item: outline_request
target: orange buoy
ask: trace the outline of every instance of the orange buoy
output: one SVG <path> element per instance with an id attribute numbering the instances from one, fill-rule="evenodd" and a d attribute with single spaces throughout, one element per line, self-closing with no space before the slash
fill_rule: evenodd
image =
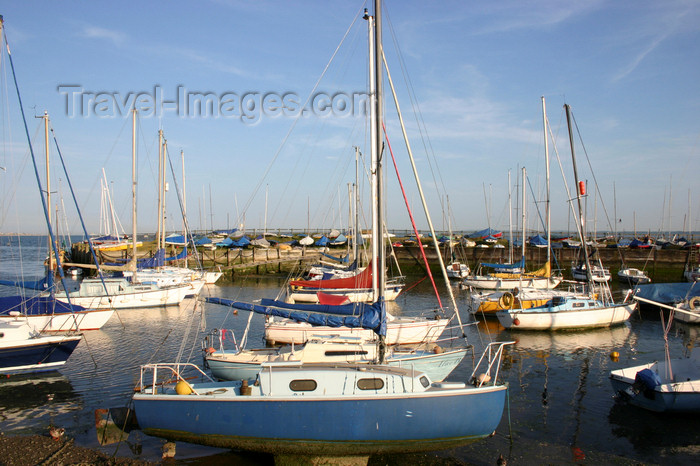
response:
<path id="1" fill-rule="evenodd" d="M 581 196 L 585 195 L 586 193 L 585 182 L 583 181 L 579 181 L 579 192 Z"/>
<path id="2" fill-rule="evenodd" d="M 515 318 L 513 321 L 513 322 L 515 326 L 519 326 L 520 324 L 520 322 L 518 318 Z"/>
<path id="3" fill-rule="evenodd" d="M 207 353 L 205 354 L 211 354 L 215 352 L 216 351 L 215 348 L 211 347 L 207 347 L 209 348 L 206 348 L 205 352 Z"/>
<path id="4" fill-rule="evenodd" d="M 619 359 L 619 352 L 615 351 L 612 351 L 610 354 L 610 358 L 613 362 L 617 362 Z"/>

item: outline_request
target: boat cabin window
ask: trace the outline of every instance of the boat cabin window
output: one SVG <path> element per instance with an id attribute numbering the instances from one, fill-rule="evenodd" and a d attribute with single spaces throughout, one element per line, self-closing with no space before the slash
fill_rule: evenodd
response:
<path id="1" fill-rule="evenodd" d="M 362 378 L 364 379 L 359 379 L 357 383 L 357 387 L 361 390 L 376 390 L 384 388 L 384 383 L 383 379 L 377 378 Z"/>
<path id="2" fill-rule="evenodd" d="M 326 351 L 325 354 L 327 356 L 363 356 L 368 354 L 368 351 L 364 350 L 350 350 L 344 351 L 336 350 L 332 350 L 330 351 Z"/>
<path id="3" fill-rule="evenodd" d="M 560 296 L 556 296 L 552 298 L 552 304 L 553 306 L 557 306 L 565 303 L 565 298 Z"/>
<path id="4" fill-rule="evenodd" d="M 572 307 L 575 308 L 579 308 L 584 307 L 585 303 L 583 302 L 574 302 L 573 304 L 572 302 Z"/>
<path id="5" fill-rule="evenodd" d="M 420 378 L 420 382 L 423 387 L 426 388 L 430 385 L 430 382 L 427 377 L 423 376 Z"/>
<path id="6" fill-rule="evenodd" d="M 289 385 L 290 390 L 297 392 L 302 391 L 314 391 L 317 387 L 317 381 L 310 379 L 300 379 L 296 380 L 292 380 Z"/>

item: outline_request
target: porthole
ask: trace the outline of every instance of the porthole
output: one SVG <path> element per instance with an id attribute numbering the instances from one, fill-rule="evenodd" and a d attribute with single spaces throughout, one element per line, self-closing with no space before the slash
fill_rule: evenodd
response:
<path id="1" fill-rule="evenodd" d="M 317 387 L 317 381 L 310 379 L 301 379 L 297 380 L 292 380 L 289 385 L 290 390 L 297 392 L 304 391 L 314 391 Z"/>
<path id="2" fill-rule="evenodd" d="M 358 379 L 357 386 L 360 390 L 378 390 L 384 388 L 384 383 L 383 379 L 377 378 L 366 378 L 362 379 Z"/>
<path id="3" fill-rule="evenodd" d="M 427 377 L 423 376 L 421 377 L 420 378 L 420 382 L 423 387 L 426 388 L 430 385 L 430 382 Z"/>

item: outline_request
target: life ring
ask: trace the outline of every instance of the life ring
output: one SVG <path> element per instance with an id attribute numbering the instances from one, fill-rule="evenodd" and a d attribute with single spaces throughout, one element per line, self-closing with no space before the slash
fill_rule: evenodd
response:
<path id="1" fill-rule="evenodd" d="M 696 308 L 700 307 L 700 296 L 695 296 L 689 300 L 688 305 L 690 310 L 696 310 Z"/>
<path id="2" fill-rule="evenodd" d="M 511 309 L 511 307 L 514 301 L 514 297 L 512 293 L 508 292 L 505 292 L 499 299 L 499 304 L 502 309 Z"/>

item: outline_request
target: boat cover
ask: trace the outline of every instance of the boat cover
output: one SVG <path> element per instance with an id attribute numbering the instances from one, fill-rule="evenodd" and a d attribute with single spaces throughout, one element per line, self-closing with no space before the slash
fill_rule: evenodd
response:
<path id="1" fill-rule="evenodd" d="M 662 283 L 637 285 L 634 292 L 636 296 L 653 301 L 671 305 L 671 304 L 678 303 L 695 296 L 700 296 L 700 286 L 693 286 L 695 283 L 683 282 L 678 283 Z"/>
<path id="2" fill-rule="evenodd" d="M 332 240 L 330 242 L 331 245 L 341 245 L 347 243 L 348 240 L 346 236 L 341 233 L 341 234 L 336 237 Z"/>
<path id="3" fill-rule="evenodd" d="M 480 238 L 484 239 L 490 236 L 492 236 L 496 238 L 500 238 L 501 237 L 503 233 L 500 231 L 495 230 L 491 228 L 488 228 L 483 230 L 475 232 L 468 236 L 471 238 Z"/>
<path id="4" fill-rule="evenodd" d="M 46 276 L 41 279 L 32 281 L 20 280 L 11 281 L 13 280 L 0 280 L 0 285 L 12 286 L 25 289 L 38 290 L 42 291 L 47 290 L 49 286 L 48 281 L 48 277 Z"/>
<path id="5" fill-rule="evenodd" d="M 182 245 L 186 244 L 186 241 L 184 235 L 173 234 L 168 236 L 164 239 L 166 244 L 178 245 Z"/>
<path id="6" fill-rule="evenodd" d="M 515 268 L 523 269 L 525 266 L 525 258 L 523 257 L 520 261 L 512 264 L 485 263 L 480 263 L 480 266 L 485 267 L 503 269 L 517 269 Z"/>
<path id="7" fill-rule="evenodd" d="M 247 236 L 246 234 L 239 239 L 231 242 L 230 247 L 245 247 L 251 244 L 251 241 Z"/>
<path id="8" fill-rule="evenodd" d="M 538 234 L 538 235 L 534 236 L 529 239 L 529 244 L 535 246 L 547 246 L 547 239 L 542 236 Z"/>
<path id="9" fill-rule="evenodd" d="M 321 254 L 324 256 L 341 263 L 348 263 L 349 261 L 349 255 L 347 255 L 341 258 L 342 257 L 338 257 L 328 254 L 322 252 Z"/>
<path id="10" fill-rule="evenodd" d="M 232 307 L 236 309 L 250 311 L 266 315 L 281 317 L 318 326 L 362 328 L 372 330 L 380 336 L 386 336 L 386 311 L 383 301 L 371 304 L 358 303 L 337 306 L 314 304 L 290 304 L 279 301 L 266 299 L 262 300 L 260 305 L 242 302 L 237 302 L 229 299 L 213 297 L 206 297 L 205 302 Z"/>
<path id="11" fill-rule="evenodd" d="M 228 237 L 216 243 L 215 242 L 216 246 L 221 247 L 230 247 L 233 245 L 234 241 L 232 238 Z"/>
<path id="12" fill-rule="evenodd" d="M 324 247 L 329 245 L 330 244 L 330 240 L 324 235 L 314 243 L 315 246 L 319 246 Z"/>
<path id="13" fill-rule="evenodd" d="M 23 315 L 30 315 L 28 316 L 40 315 L 61 314 L 84 311 L 83 307 L 66 303 L 58 300 L 51 296 L 39 296 L 27 298 L 23 296 L 4 296 L 0 298 L 0 315 L 10 315 L 10 312 L 15 311 L 19 312 Z"/>

